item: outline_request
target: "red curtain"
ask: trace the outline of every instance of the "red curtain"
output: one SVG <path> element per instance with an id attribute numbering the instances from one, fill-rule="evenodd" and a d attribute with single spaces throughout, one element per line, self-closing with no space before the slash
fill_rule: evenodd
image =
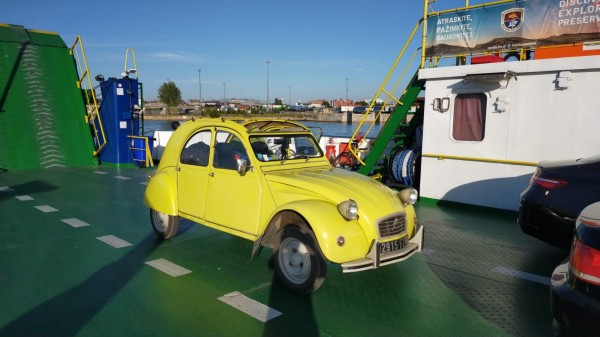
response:
<path id="1" fill-rule="evenodd" d="M 476 93 L 472 94 L 465 94 L 457 95 L 454 104 L 453 129 L 453 137 L 455 140 L 468 141 L 482 141 L 485 135 L 486 103 L 487 100 L 485 94 L 481 93 Z"/>

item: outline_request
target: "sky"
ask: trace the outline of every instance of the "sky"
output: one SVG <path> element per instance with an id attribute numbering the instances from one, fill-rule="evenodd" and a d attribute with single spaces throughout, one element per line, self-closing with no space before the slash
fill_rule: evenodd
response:
<path id="1" fill-rule="evenodd" d="M 423 15 L 423 2 L 414 0 L 189 0 L 94 1 L 87 2 L 72 0 L 0 0 L 0 23 L 21 25 L 25 28 L 57 32 L 69 47 L 81 35 L 91 75 L 102 74 L 106 77 L 119 77 L 124 68 L 126 49 L 134 49 L 139 79 L 144 84 L 144 99 L 156 99 L 159 85 L 172 80 L 181 91 L 183 100 L 198 99 L 201 94 L 203 100 L 217 99 L 246 98 L 266 101 L 268 95 L 271 103 L 275 97 L 292 102 L 326 99 L 348 98 L 356 101 L 373 97 L 377 91 L 413 28 Z M 439 0 L 431 6 L 437 11 L 464 5 L 465 0 Z M 128 68 L 134 68 L 130 55 Z M 470 4 L 484 2 L 471 0 Z"/>

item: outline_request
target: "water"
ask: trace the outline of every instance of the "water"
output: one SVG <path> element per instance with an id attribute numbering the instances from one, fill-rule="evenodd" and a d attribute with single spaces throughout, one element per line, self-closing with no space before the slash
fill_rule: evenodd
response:
<path id="1" fill-rule="evenodd" d="M 351 137 L 355 130 L 358 124 L 353 124 L 329 122 L 307 121 L 298 121 L 299 123 L 311 128 L 321 128 L 323 131 L 323 136 L 334 137 Z M 151 120 L 149 121 L 145 121 L 144 128 L 146 135 L 152 135 L 153 131 L 168 131 L 172 130 L 171 125 L 171 121 L 165 120 Z M 383 124 L 375 124 L 369 134 L 369 138 L 375 138 L 378 134 Z M 364 134 L 367 130 L 369 125 L 364 124 L 361 130 Z"/>
<path id="2" fill-rule="evenodd" d="M 323 131 L 323 136 L 336 137 L 351 137 L 354 132 L 358 126 L 358 123 L 350 124 L 344 123 L 326 122 L 304 121 L 300 121 L 300 123 L 310 128 L 315 127 L 320 127 Z M 374 138 L 378 135 L 381 128 L 382 124 L 374 125 L 369 134 L 369 138 Z M 361 132 L 366 133 L 370 124 L 364 124 L 361 129 Z"/>

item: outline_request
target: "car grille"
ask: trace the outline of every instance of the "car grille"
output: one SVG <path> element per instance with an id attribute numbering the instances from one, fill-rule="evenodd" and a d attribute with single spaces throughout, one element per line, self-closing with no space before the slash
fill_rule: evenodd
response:
<path id="1" fill-rule="evenodd" d="M 388 217 L 380 220 L 377 226 L 379 234 L 380 239 L 386 238 L 399 235 L 406 233 L 406 217 L 405 213 L 398 213 Z"/>

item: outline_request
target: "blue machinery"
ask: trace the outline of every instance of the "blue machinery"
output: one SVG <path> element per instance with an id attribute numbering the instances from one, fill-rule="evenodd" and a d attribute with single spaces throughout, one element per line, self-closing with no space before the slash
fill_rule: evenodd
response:
<path id="1" fill-rule="evenodd" d="M 153 140 L 143 136 L 142 84 L 137 80 L 137 72 L 135 68 L 130 70 L 125 70 L 120 79 L 112 77 L 105 80 L 101 74 L 95 77 L 99 81 L 102 99 L 99 110 L 106 139 L 106 145 L 100 153 L 99 158 L 102 163 L 119 165 L 134 164 L 140 167 L 146 167 L 153 166 L 151 153 Z M 136 73 L 136 78 L 129 77 Z"/>

